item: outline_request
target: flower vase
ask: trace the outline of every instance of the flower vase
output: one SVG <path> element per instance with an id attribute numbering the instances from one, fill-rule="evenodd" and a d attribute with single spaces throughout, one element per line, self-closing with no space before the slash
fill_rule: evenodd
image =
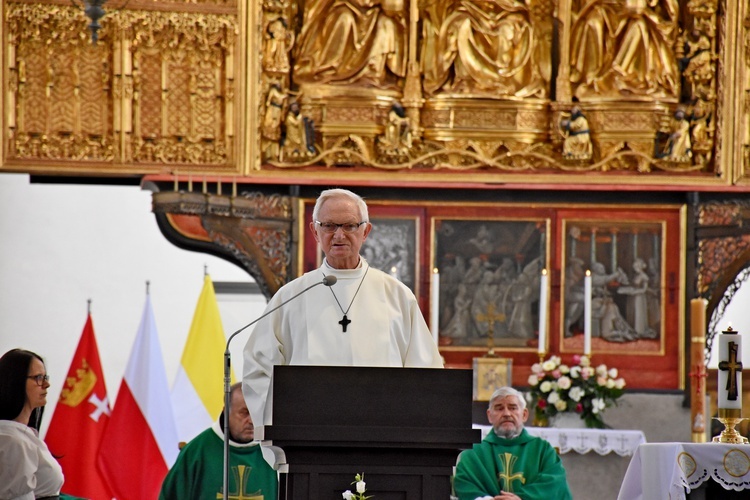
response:
<path id="1" fill-rule="evenodd" d="M 580 414 L 572 412 L 565 412 L 559 413 L 552 419 L 552 426 L 556 428 L 586 428 L 586 422 L 582 419 Z"/>

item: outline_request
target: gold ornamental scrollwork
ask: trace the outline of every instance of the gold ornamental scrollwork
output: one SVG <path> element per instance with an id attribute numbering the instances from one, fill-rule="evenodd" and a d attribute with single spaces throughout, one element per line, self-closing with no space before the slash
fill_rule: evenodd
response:
<path id="1" fill-rule="evenodd" d="M 464 170 L 602 172 L 666 173 L 672 175 L 719 174 L 714 164 L 716 141 L 718 56 L 717 1 L 639 0 L 592 0 L 587 2 L 540 0 L 381 1 L 305 0 L 298 3 L 266 0 L 260 13 L 262 68 L 259 103 L 261 164 L 257 168 L 303 169 L 322 166 L 367 167 L 382 170 Z"/>
<path id="2" fill-rule="evenodd" d="M 109 12 L 99 34 L 99 42 L 92 45 L 86 27 L 87 21 L 79 9 L 60 5 L 7 3 L 6 8 L 8 39 L 9 118 L 7 158 L 11 160 L 59 160 L 71 162 L 104 162 L 121 167 L 163 169 L 160 165 L 197 165 L 223 170 L 232 169 L 235 156 L 235 124 L 236 48 L 239 36 L 237 15 L 188 12 L 143 11 L 122 9 Z"/>

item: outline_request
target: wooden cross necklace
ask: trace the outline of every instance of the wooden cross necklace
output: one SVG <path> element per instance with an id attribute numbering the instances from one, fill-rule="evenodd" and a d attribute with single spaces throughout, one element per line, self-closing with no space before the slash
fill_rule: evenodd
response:
<path id="1" fill-rule="evenodd" d="M 356 290 L 354 295 L 347 309 L 345 311 L 343 308 L 331 286 L 329 289 L 333 295 L 336 302 L 341 310 L 343 314 L 342 320 L 338 322 L 342 327 L 342 332 L 347 332 L 347 326 L 352 322 L 347 317 L 347 315 L 352 306 L 355 299 L 361 287 L 369 269 L 369 264 L 365 271 L 362 279 L 359 285 Z"/>

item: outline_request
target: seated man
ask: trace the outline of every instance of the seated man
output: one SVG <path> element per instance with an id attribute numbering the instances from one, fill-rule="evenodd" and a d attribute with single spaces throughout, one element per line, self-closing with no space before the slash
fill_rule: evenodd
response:
<path id="1" fill-rule="evenodd" d="M 459 500 L 568 500 L 572 498 L 560 458 L 552 446 L 545 440 L 530 435 L 523 427 L 528 415 L 525 401 L 521 393 L 510 387 L 501 387 L 494 392 L 490 400 L 487 415 L 493 429 L 482 442 L 461 453 L 454 477 L 454 489 Z"/>
<path id="2" fill-rule="evenodd" d="M 228 488 L 230 497 L 258 500 L 273 500 L 277 499 L 278 481 L 277 474 L 264 458 L 262 448 L 258 441 L 253 442 L 254 436 L 254 425 L 243 397 L 240 382 L 231 386 L 229 422 L 230 467 Z M 217 422 L 190 441 L 181 451 L 175 463 L 166 476 L 158 500 L 215 500 L 222 497 L 223 475 L 223 413 Z"/>

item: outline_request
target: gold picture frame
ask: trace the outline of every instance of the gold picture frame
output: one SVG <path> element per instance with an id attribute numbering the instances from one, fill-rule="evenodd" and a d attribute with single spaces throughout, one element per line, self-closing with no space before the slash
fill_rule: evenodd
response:
<path id="1" fill-rule="evenodd" d="M 512 385 L 512 358 L 487 357 L 473 358 L 473 400 L 489 402 L 491 396 L 496 389 L 500 387 Z"/>

